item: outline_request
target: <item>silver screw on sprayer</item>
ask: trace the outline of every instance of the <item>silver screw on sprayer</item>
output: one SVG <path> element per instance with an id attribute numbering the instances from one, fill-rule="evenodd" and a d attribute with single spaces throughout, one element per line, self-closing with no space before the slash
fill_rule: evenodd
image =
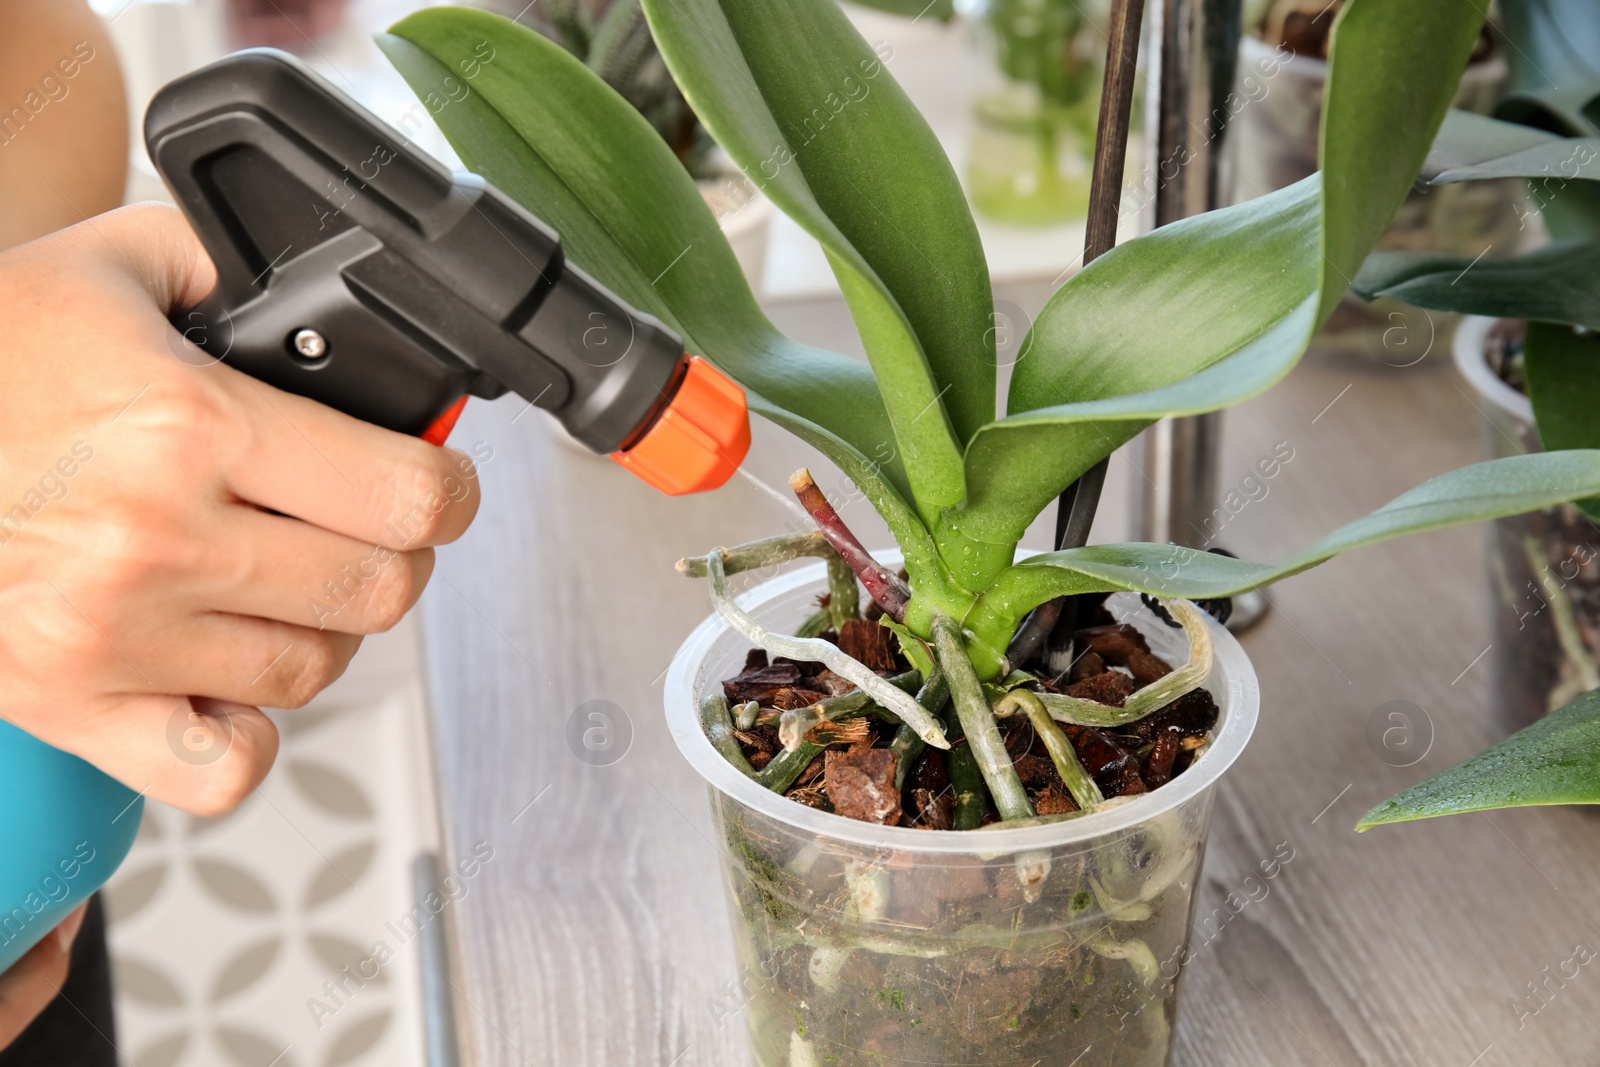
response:
<path id="1" fill-rule="evenodd" d="M 326 339 L 316 330 L 309 328 L 302 328 L 292 335 L 292 345 L 296 353 L 301 357 L 308 360 L 321 359 L 327 352 L 328 347 Z"/>

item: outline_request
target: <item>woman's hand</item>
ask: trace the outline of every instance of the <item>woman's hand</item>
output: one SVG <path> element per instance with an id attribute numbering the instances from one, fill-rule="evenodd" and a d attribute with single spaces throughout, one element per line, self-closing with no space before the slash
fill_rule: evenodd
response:
<path id="1" fill-rule="evenodd" d="M 479 506 L 475 471 L 464 455 L 370 425 L 203 359 L 167 322 L 167 312 L 197 302 L 214 284 L 214 270 L 182 217 L 170 207 L 140 205 L 108 213 L 0 255 L 0 306 L 7 310 L 0 346 L 0 618 L 0 715 L 40 739 L 85 758 L 136 791 L 201 815 L 236 806 L 261 781 L 277 753 L 277 731 L 256 706 L 299 707 L 343 673 L 364 634 L 389 629 L 413 606 L 433 568 L 432 546 L 460 537 Z"/>

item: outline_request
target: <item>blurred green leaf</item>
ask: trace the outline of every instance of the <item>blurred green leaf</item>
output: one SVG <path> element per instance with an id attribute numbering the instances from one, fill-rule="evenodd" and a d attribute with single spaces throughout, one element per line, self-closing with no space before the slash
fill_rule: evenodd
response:
<path id="1" fill-rule="evenodd" d="M 1514 807 L 1600 803 L 1600 689 L 1585 695 L 1464 762 L 1423 781 L 1368 811 L 1355 828 L 1361 832 L 1376 826 L 1462 813 Z"/>
<path id="2" fill-rule="evenodd" d="M 1347 2 L 1335 24 L 1322 117 L 1319 163 L 1324 173 L 1319 324 L 1329 315 L 1409 191 L 1452 100 L 1487 13 L 1488 0 L 1407 0 L 1403 2 Z"/>
<path id="3" fill-rule="evenodd" d="M 1538 146 L 1561 142 L 1561 138 L 1548 132 L 1459 109 L 1451 109 L 1446 115 L 1423 163 L 1420 174 L 1424 180 L 1437 182 L 1444 173 L 1470 168 Z"/>
<path id="4" fill-rule="evenodd" d="M 1526 92 L 1600 84 L 1600 23 L 1592 0 L 1500 0 L 1500 24 L 1511 47 L 1507 50 L 1511 89 Z"/>
<path id="5" fill-rule="evenodd" d="M 930 128 L 885 68 L 893 50 L 881 44 L 882 56 L 864 41 L 835 3 L 823 0 L 762 4 L 725 0 L 643 0 L 653 33 L 674 77 L 709 131 L 756 185 L 823 245 L 843 289 L 885 397 L 919 513 L 928 519 L 942 506 L 957 504 L 964 493 L 959 444 L 994 416 L 992 305 L 986 261 L 959 183 Z"/>
<path id="6" fill-rule="evenodd" d="M 1544 322 L 1528 322 L 1524 343 L 1524 362 L 1528 389 L 1542 446 L 1548 451 L 1600 447 L 1600 339 L 1593 333 L 1579 333 L 1567 326 Z M 1600 499 L 1590 498 L 1576 502 L 1591 517 L 1600 518 Z"/>
<path id="7" fill-rule="evenodd" d="M 1600 138 L 1580 139 L 1550 139 L 1520 150 L 1443 170 L 1432 179 L 1432 184 L 1448 184 L 1471 180 L 1511 178 L 1546 179 L 1556 183 L 1581 179 L 1587 181 L 1600 180 Z"/>
<path id="8" fill-rule="evenodd" d="M 683 335 L 686 346 L 710 359 L 750 390 L 752 407 L 767 414 L 778 408 L 825 430 L 863 456 L 875 457 L 881 475 L 903 495 L 907 491 L 888 420 L 870 370 L 855 359 L 790 341 L 775 330 L 762 314 L 715 219 L 680 163 L 642 117 L 580 62 L 542 36 L 501 17 L 465 8 L 433 8 L 411 14 L 376 41 L 425 103 L 465 163 L 556 229 L 570 258 L 631 304 L 662 319 Z M 476 49 L 485 45 L 494 52 L 487 62 Z"/>
<path id="9" fill-rule="evenodd" d="M 1557 322 L 1600 328 L 1600 289 L 1594 282 L 1600 275 L 1600 242 L 1570 241 L 1550 245 L 1522 256 L 1500 259 L 1466 257 L 1427 252 L 1378 252 L 1369 257 L 1354 281 L 1353 290 L 1365 298 L 1391 297 L 1421 307 L 1447 311 Z"/>
<path id="10" fill-rule="evenodd" d="M 1600 237 L 1600 137 L 1563 137 L 1533 127 L 1454 110 L 1447 115 L 1422 170 L 1422 177 L 1437 185 L 1480 179 L 1527 178 L 1531 207 L 1542 216 L 1547 230 L 1556 240 Z"/>

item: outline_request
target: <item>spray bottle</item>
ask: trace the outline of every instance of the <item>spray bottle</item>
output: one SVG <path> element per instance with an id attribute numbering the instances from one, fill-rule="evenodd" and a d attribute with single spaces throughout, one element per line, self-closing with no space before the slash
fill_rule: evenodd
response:
<path id="1" fill-rule="evenodd" d="M 184 352 L 196 363 L 219 362 L 378 425 L 442 444 L 469 396 L 493 398 L 510 391 L 553 415 L 573 437 L 669 495 L 703 491 L 723 485 L 743 460 L 751 436 L 741 389 L 702 358 L 684 354 L 680 339 L 660 322 L 631 308 L 564 259 L 558 235 L 521 206 L 474 175 L 453 174 L 288 54 L 264 49 L 239 52 L 170 83 L 154 97 L 145 118 L 148 154 L 217 266 L 218 284 L 200 304 L 173 314 Z M 9 815 L 0 834 L 0 972 L 9 967 L 113 874 L 133 844 L 142 815 L 143 797 L 83 761 L 0 722 L 0 809 Z"/>

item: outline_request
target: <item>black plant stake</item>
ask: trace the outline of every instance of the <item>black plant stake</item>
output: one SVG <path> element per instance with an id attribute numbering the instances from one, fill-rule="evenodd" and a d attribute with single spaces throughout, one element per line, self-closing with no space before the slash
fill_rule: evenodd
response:
<path id="1" fill-rule="evenodd" d="M 1144 0 L 1112 0 L 1106 64 L 1098 117 L 1083 259 L 1084 267 L 1115 245 L 1130 123 Z M 1072 636 L 1076 629 L 1077 608 L 1074 597 L 1062 597 L 1038 607 L 1017 633 L 1008 651 L 1013 663 L 1026 662 L 1049 636 L 1050 670 L 1058 672 L 1066 669 L 1072 659 Z M 1055 549 L 1082 547 L 1087 541 L 1106 476 L 1108 459 L 1102 459 L 1063 492 L 1058 502 Z"/>

